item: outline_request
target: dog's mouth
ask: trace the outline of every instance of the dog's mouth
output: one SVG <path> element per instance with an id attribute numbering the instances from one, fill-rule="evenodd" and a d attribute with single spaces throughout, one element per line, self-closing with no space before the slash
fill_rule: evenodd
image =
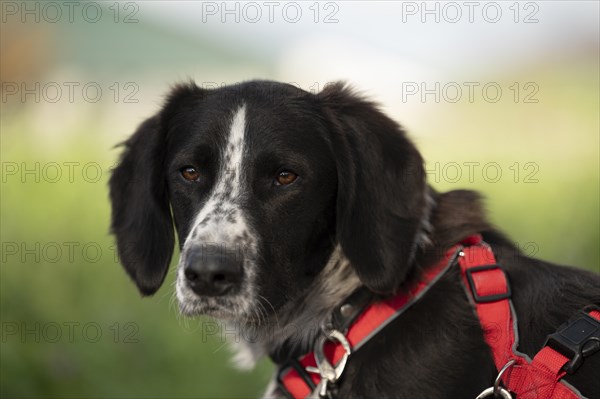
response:
<path id="1" fill-rule="evenodd" d="M 198 297 L 191 300 L 188 299 L 184 300 L 179 300 L 179 309 L 182 314 L 187 317 L 192 317 L 204 315 L 219 319 L 228 320 L 237 320 L 243 317 L 240 313 L 241 312 L 234 310 L 239 307 L 234 301 L 221 299 L 217 301 L 207 298 Z"/>

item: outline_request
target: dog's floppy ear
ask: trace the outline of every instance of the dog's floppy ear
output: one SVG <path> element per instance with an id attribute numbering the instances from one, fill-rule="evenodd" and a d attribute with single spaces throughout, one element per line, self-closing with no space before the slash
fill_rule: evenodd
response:
<path id="1" fill-rule="evenodd" d="M 174 244 L 174 232 L 163 171 L 163 155 L 165 140 L 159 116 L 155 116 L 142 123 L 132 137 L 124 143 L 125 149 L 119 164 L 114 170 L 109 183 L 112 209 L 111 232 L 116 235 L 118 252 L 121 262 L 143 295 L 150 295 L 155 293 L 163 282 L 172 256 Z"/>
<path id="2" fill-rule="evenodd" d="M 340 82 L 326 86 L 318 95 L 329 124 L 331 145 L 336 158 L 338 180 L 336 233 L 338 241 L 362 282 L 371 290 L 384 294 L 394 293 L 405 279 L 413 263 L 417 246 L 417 237 L 422 229 L 426 212 L 425 192 L 426 188 L 424 167 L 421 156 L 396 123 L 379 111 L 374 104 L 358 96 Z"/>
<path id="3" fill-rule="evenodd" d="M 119 164 L 114 170 L 109 183 L 112 210 L 111 231 L 116 236 L 118 252 L 121 262 L 143 295 L 152 295 L 157 291 L 164 281 L 174 249 L 174 229 L 168 196 L 166 177 L 164 173 L 166 141 L 169 127 L 168 123 L 183 109 L 196 107 L 204 92 L 191 82 L 174 87 L 160 113 L 142 123 L 137 130 L 124 144 L 125 148 Z"/>

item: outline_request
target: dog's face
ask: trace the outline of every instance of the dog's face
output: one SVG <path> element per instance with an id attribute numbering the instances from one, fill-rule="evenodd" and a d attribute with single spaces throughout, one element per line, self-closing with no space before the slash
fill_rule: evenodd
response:
<path id="1" fill-rule="evenodd" d="M 168 193 L 182 249 L 177 276 L 177 292 L 182 311 L 187 314 L 208 313 L 219 317 L 262 316 L 255 309 L 258 294 L 276 308 L 285 298 L 306 287 L 327 261 L 334 242 L 336 175 L 335 161 L 327 142 L 324 123 L 309 112 L 315 107 L 314 102 L 291 87 L 284 86 L 268 92 L 261 87 L 247 88 L 240 97 L 235 88 L 211 94 L 199 94 L 193 104 L 178 104 L 176 113 L 165 121 L 169 135 L 165 152 Z"/>
<path id="2" fill-rule="evenodd" d="M 255 322 L 292 300 L 307 293 L 329 261 L 335 247 L 339 245 L 366 286 L 378 292 L 392 293 L 404 278 L 415 251 L 416 237 L 422 226 L 425 209 L 425 186 L 421 158 L 397 126 L 369 103 L 357 97 L 341 85 L 334 85 L 315 96 L 289 85 L 270 82 L 251 82 L 207 92 L 192 84 L 175 88 L 160 113 L 144 123 L 126 144 L 127 148 L 110 181 L 113 209 L 112 228 L 117 237 L 121 261 L 143 294 L 153 294 L 162 284 L 174 247 L 173 220 L 178 235 L 181 252 L 177 273 L 176 290 L 182 312 L 188 315 L 209 314 L 217 317 Z"/>

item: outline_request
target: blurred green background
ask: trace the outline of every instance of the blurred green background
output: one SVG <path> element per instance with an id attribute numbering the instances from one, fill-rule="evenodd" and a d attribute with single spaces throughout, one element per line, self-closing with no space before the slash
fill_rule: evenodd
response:
<path id="1" fill-rule="evenodd" d="M 44 397 L 49 398 L 238 398 L 259 396 L 273 369 L 267 360 L 251 372 L 235 371 L 222 335 L 205 332 L 206 320 L 186 320 L 178 316 L 173 296 L 173 272 L 156 296 L 142 300 L 116 260 L 108 226 L 110 213 L 106 183 L 120 150 L 112 147 L 129 136 L 143 119 L 155 113 L 172 83 L 191 78 L 208 88 L 258 77 L 291 82 L 313 92 L 331 80 L 345 79 L 382 104 L 382 109 L 404 125 L 424 155 L 431 184 L 441 190 L 470 187 L 485 194 L 491 219 L 530 255 L 599 272 L 599 237 L 599 16 L 598 2 L 559 2 L 499 3 L 500 19 L 482 1 L 469 19 L 468 9 L 437 2 L 428 3 L 430 14 L 425 13 L 421 2 L 371 2 L 279 3 L 270 11 L 264 3 L 208 2 L 73 2 L 72 15 L 63 3 L 2 1 L 1 64 L 1 236 L 0 301 L 1 319 L 0 396 L 4 398 Z"/>

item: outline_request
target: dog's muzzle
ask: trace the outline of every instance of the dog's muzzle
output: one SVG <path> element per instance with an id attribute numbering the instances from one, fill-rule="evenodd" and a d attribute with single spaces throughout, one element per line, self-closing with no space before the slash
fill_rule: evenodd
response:
<path id="1" fill-rule="evenodd" d="M 243 276 L 243 256 L 237 251 L 228 250 L 220 246 L 208 245 L 195 245 L 187 249 L 183 266 L 184 274 L 187 285 L 191 288 L 193 292 L 200 296 L 221 296 L 234 293 L 239 290 Z"/>

